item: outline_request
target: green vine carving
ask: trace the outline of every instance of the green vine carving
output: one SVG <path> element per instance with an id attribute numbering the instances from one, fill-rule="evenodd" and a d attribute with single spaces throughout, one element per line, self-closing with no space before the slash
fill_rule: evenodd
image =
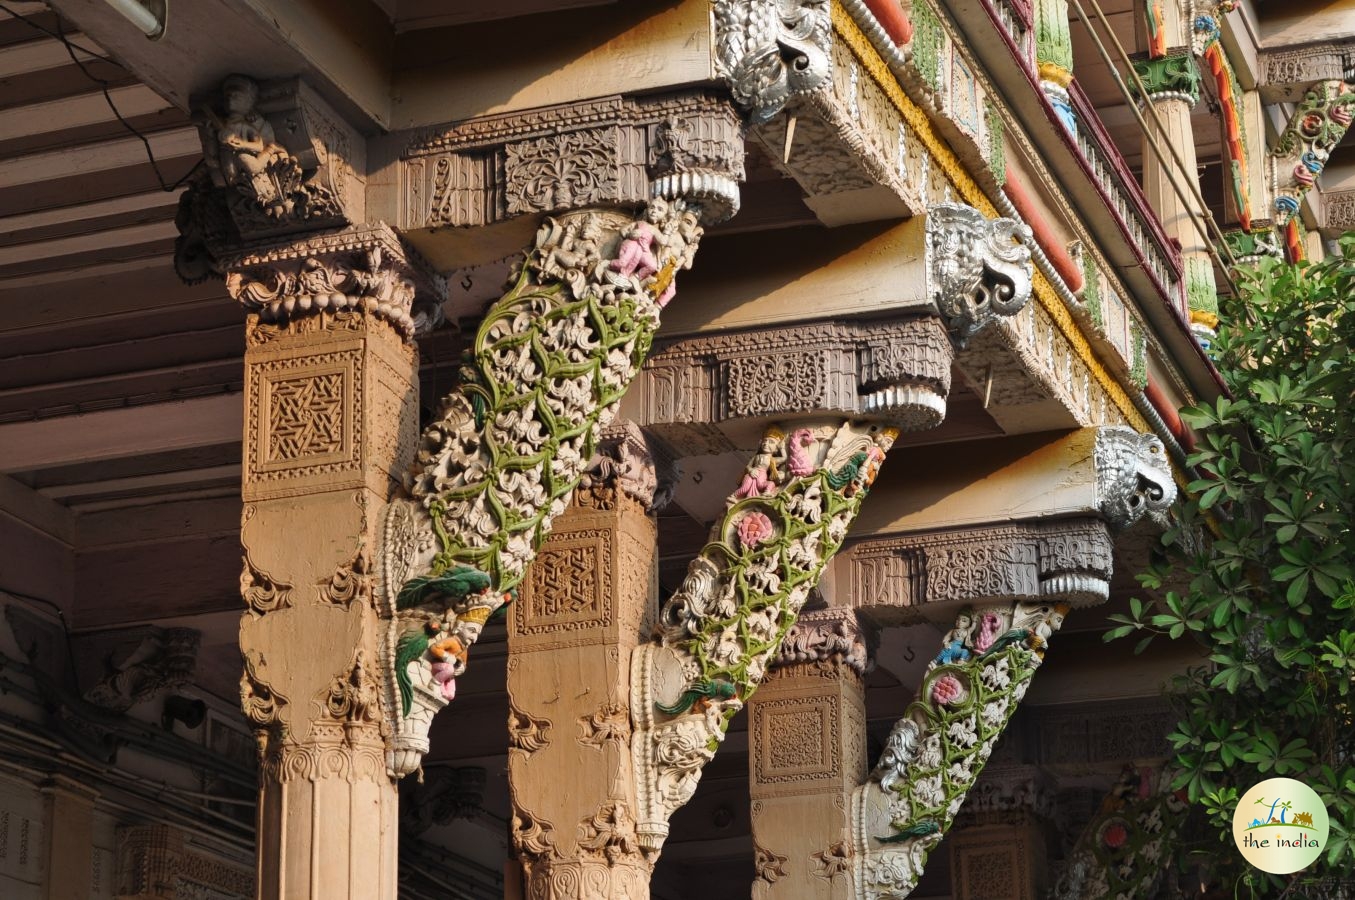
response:
<path id="1" fill-rule="evenodd" d="M 1006 170 L 1004 128 L 1004 123 L 998 108 L 993 102 L 986 101 L 986 118 L 988 141 L 988 166 L 996 181 L 999 186 L 1006 183 Z"/>
<path id="2" fill-rule="evenodd" d="M 1104 329 L 1105 324 L 1100 292 L 1100 275 L 1095 263 L 1091 261 L 1089 253 L 1084 271 L 1083 302 L 1094 325 L 1099 329 Z"/>
<path id="3" fill-rule="evenodd" d="M 913 6 L 912 19 L 914 27 L 913 52 L 913 62 L 924 83 L 934 90 L 939 90 L 941 83 L 940 58 L 946 35 L 937 14 L 927 2 L 918 2 Z"/>
<path id="4" fill-rule="evenodd" d="M 1070 73 L 1073 68 L 1073 55 L 1068 6 L 1066 0 L 1035 0 L 1035 34 L 1037 62 L 1043 65 L 1052 65 Z"/>

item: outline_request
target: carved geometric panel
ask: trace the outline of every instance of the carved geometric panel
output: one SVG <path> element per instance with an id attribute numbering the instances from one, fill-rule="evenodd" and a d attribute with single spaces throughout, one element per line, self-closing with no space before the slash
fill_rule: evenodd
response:
<path id="1" fill-rule="evenodd" d="M 753 738 L 756 742 L 754 780 L 757 785 L 780 784 L 798 788 L 821 789 L 823 785 L 815 783 L 832 779 L 839 771 L 840 721 L 838 703 L 834 697 L 780 698 L 753 702 Z"/>
<path id="2" fill-rule="evenodd" d="M 605 529 L 585 529 L 552 536 L 538 555 L 522 584 L 514 630 L 515 634 L 525 636 L 542 636 L 603 626 L 610 622 L 613 608 L 612 559 L 614 534 Z"/>
<path id="3" fill-rule="evenodd" d="M 247 365 L 248 403 L 246 413 L 245 483 L 247 496 L 279 495 L 310 487 L 341 486 L 362 473 L 362 405 L 366 400 L 363 389 L 363 356 L 360 344 L 354 344 L 318 354 L 266 356 L 259 352 Z"/>
<path id="4" fill-rule="evenodd" d="M 1008 825 L 958 829 L 952 833 L 950 855 L 951 877 L 956 900 L 1034 900 L 1039 894 L 1043 866 L 1038 858 L 1044 845 L 1036 831 Z"/>

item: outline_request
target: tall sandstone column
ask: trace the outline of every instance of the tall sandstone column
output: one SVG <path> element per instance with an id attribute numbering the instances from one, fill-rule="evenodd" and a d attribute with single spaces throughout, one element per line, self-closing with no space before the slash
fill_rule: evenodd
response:
<path id="1" fill-rule="evenodd" d="M 634 838 L 636 799 L 629 749 L 630 727 L 628 707 L 631 654 L 653 627 L 657 584 L 657 525 L 646 509 L 653 500 L 655 481 L 643 436 L 632 427 L 603 439 L 602 462 L 579 489 L 532 566 L 509 616 L 509 776 L 514 808 L 514 830 L 528 898 L 587 897 L 639 899 L 649 897 L 650 866 Z"/>

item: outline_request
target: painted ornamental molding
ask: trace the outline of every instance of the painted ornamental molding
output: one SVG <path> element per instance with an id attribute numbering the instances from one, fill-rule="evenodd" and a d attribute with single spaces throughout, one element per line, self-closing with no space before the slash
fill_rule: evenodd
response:
<path id="1" fill-rule="evenodd" d="M 1340 80 L 1328 80 L 1312 85 L 1304 95 L 1285 130 L 1281 135 L 1270 156 L 1274 219 L 1277 226 L 1286 226 L 1297 214 L 1303 199 L 1323 170 L 1332 152 L 1345 135 L 1355 117 L 1355 84 Z"/>

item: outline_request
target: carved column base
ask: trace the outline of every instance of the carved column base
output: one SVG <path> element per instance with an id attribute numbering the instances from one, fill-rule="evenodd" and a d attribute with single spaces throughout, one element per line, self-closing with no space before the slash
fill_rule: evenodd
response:
<path id="1" fill-rule="evenodd" d="M 526 890 L 525 900 L 594 900 L 601 897 L 610 900 L 648 900 L 651 868 L 641 855 L 633 855 L 613 861 L 606 859 L 579 859 L 569 860 L 545 859 L 533 862 L 524 862 Z"/>

